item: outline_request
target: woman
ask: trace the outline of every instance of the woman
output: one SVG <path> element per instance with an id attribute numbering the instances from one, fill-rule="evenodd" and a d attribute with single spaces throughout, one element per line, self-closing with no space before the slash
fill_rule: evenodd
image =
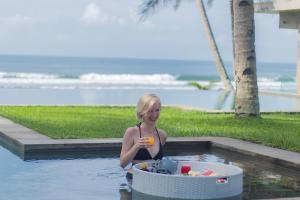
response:
<path id="1" fill-rule="evenodd" d="M 163 147 L 165 143 L 167 138 L 167 134 L 162 130 L 156 128 L 156 123 L 159 117 L 161 109 L 161 103 L 160 98 L 153 94 L 144 94 L 139 100 L 137 106 L 137 118 L 141 121 L 137 126 L 128 128 L 125 133 L 123 139 L 122 148 L 120 156 L 120 164 L 122 168 L 126 167 L 130 163 L 135 164 L 144 161 L 149 160 L 153 160 L 162 159 L 163 155 Z M 132 179 L 132 174 L 130 168 L 125 176 L 129 179 Z M 154 145 L 151 141 L 150 137 L 154 137 Z"/>

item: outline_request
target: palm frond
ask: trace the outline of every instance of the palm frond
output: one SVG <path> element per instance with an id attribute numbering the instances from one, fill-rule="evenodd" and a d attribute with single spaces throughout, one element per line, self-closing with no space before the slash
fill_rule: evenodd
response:
<path id="1" fill-rule="evenodd" d="M 176 0 L 174 7 L 175 11 L 176 10 L 179 8 L 181 1 L 182 0 Z"/>
<path id="2" fill-rule="evenodd" d="M 210 9 L 211 8 L 214 1 L 215 0 L 207 0 L 207 5 Z"/>
<path id="3" fill-rule="evenodd" d="M 158 8 L 169 6 L 171 4 L 173 4 L 174 9 L 177 10 L 180 5 L 181 0 L 143 0 L 142 4 L 139 6 L 139 10 L 140 20 L 142 21 L 146 19 L 149 15 L 151 15 L 156 12 Z"/>

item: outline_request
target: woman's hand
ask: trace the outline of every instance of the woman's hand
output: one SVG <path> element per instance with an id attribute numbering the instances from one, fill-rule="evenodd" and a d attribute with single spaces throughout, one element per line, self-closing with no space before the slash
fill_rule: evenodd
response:
<path id="1" fill-rule="evenodd" d="M 149 148 L 151 145 L 149 141 L 149 137 L 141 137 L 143 138 L 138 138 L 137 142 L 135 144 L 135 148 L 141 149 L 142 148 Z"/>

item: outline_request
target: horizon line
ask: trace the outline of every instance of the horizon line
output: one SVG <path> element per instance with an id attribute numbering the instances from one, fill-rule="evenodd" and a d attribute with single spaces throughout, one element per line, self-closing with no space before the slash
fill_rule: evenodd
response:
<path id="1" fill-rule="evenodd" d="M 214 62 L 214 60 L 205 60 L 186 58 L 187 59 L 182 58 L 176 59 L 178 58 L 159 58 L 151 57 L 153 58 L 141 57 L 131 57 L 107 56 L 96 56 L 76 55 L 60 55 L 40 54 L 13 54 L 7 53 L 9 54 L 4 54 L 0 53 L 0 56 L 11 56 L 30 57 L 44 57 L 63 58 L 72 58 L 91 59 L 106 59 L 135 60 L 146 60 L 169 61 L 177 61 L 200 62 Z M 284 64 L 295 64 L 296 67 L 296 61 L 294 62 L 287 62 L 279 61 L 281 62 L 263 61 L 259 61 L 256 63 L 265 63 Z M 227 60 L 223 61 L 226 63 L 233 63 L 233 61 Z"/>

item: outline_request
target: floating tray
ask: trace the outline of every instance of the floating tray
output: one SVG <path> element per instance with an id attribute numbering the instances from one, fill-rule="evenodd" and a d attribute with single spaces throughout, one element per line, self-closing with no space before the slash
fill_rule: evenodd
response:
<path id="1" fill-rule="evenodd" d="M 236 166 L 213 162 L 180 161 L 178 162 L 177 171 L 173 174 L 166 174 L 154 173 L 141 170 L 142 164 L 137 164 L 133 166 L 133 176 L 132 189 L 138 192 L 150 195 L 162 197 L 186 199 L 214 199 L 231 197 L 236 196 L 241 194 L 243 190 L 243 170 Z M 204 172 L 211 169 L 215 175 L 211 176 L 187 176 L 181 174 L 181 168 L 183 165 L 187 165 L 191 166 L 191 170 L 195 171 Z M 148 162 L 149 167 L 153 162 Z"/>

